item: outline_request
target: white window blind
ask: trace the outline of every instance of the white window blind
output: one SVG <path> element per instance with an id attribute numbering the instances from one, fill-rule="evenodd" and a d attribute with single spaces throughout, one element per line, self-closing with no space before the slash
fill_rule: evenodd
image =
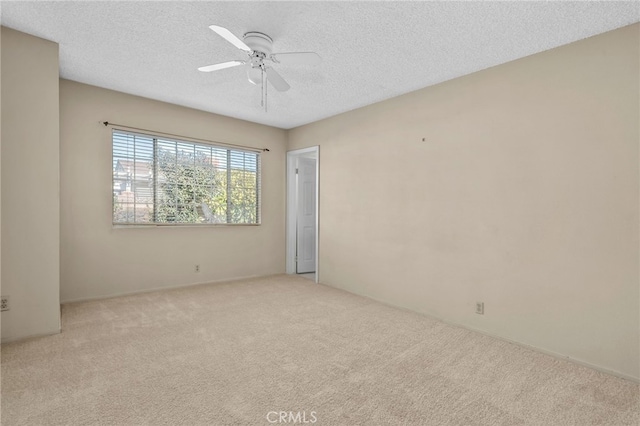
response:
<path id="1" fill-rule="evenodd" d="M 114 129 L 112 134 L 113 200 L 113 223 L 117 225 L 171 225 L 194 224 L 260 224 L 260 153 L 153 136 Z"/>

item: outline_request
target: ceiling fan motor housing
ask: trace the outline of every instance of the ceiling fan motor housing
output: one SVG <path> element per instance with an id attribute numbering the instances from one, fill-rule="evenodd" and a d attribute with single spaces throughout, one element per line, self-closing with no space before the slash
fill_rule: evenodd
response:
<path id="1" fill-rule="evenodd" d="M 249 47 L 255 52 L 263 53 L 268 57 L 272 52 L 272 47 L 273 41 L 268 35 L 258 32 L 247 32 L 243 38 L 244 43 Z"/>
<path id="2" fill-rule="evenodd" d="M 250 55 L 250 66 L 247 70 L 247 76 L 250 83 L 257 85 L 262 83 L 262 73 L 264 70 L 264 60 L 272 53 L 272 39 L 265 34 L 257 32 L 248 32 L 243 37 L 245 44 L 253 51 Z"/>

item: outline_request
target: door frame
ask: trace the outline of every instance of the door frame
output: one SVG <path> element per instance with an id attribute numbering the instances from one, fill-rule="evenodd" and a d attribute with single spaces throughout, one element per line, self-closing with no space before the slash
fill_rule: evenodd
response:
<path id="1" fill-rule="evenodd" d="M 297 177 L 295 172 L 296 166 L 296 160 L 300 157 L 309 157 L 310 154 L 315 154 L 316 166 L 316 187 L 315 212 L 316 216 L 315 225 L 315 283 L 319 282 L 319 188 L 319 161 L 320 159 L 319 146 L 312 147 L 294 150 L 287 152 L 287 172 L 286 177 L 287 183 L 286 196 L 287 194 L 286 231 L 286 274 L 296 274 L 296 267 L 295 258 L 296 254 L 297 212 L 297 196 L 298 192 L 297 183 Z"/>

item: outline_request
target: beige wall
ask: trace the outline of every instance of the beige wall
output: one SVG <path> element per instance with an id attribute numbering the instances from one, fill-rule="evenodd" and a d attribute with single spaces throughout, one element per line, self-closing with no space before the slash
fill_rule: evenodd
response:
<path id="1" fill-rule="evenodd" d="M 1 230 L 2 228 L 1 224 L 2 224 L 1 216 L 2 208 L 1 209 L 2 203 L 2 184 L 1 186 L 2 178 L 1 180 L 2 172 L 2 120 L 2 103 L 0 100 L 0 294 L 3 294 L 2 289 L 2 252 L 1 248 L 2 234 Z M 2 58 L 1 60 L 2 35 L 1 26 L 0 29 L 0 95 L 2 91 Z M 0 313 L 0 342 L 2 337 L 2 316 Z"/>
<path id="2" fill-rule="evenodd" d="M 2 313 L 2 342 L 37 335 L 56 333 L 60 331 L 59 279 L 59 105 L 58 44 L 2 27 L 1 40 L 1 122 L 2 155 L 1 162 L 1 222 L 2 294 L 10 297 L 10 310 Z"/>
<path id="3" fill-rule="evenodd" d="M 67 301 L 116 295 L 158 288 L 246 277 L 283 273 L 285 266 L 284 250 L 285 196 L 284 188 L 286 133 L 282 130 L 64 80 L 60 84 L 61 143 L 61 300 Z M 215 226 L 211 227 L 113 228 L 111 212 L 112 185 L 111 180 L 111 130 L 98 122 L 105 121 L 168 133 L 229 143 L 269 148 L 270 152 L 262 153 L 262 226 Z M 200 264 L 201 272 L 195 273 L 194 266 Z"/>
<path id="4" fill-rule="evenodd" d="M 638 259 L 639 25 L 634 25 L 337 116 L 289 131 L 289 150 L 320 144 L 320 280 L 324 283 L 562 355 L 632 378 L 639 378 L 639 263 Z M 476 300 L 485 302 L 485 316 L 474 314 Z"/>

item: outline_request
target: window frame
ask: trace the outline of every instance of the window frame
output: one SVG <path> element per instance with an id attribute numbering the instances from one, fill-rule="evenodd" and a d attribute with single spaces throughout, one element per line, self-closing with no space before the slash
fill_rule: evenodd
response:
<path id="1" fill-rule="evenodd" d="M 118 229 L 176 227 L 204 227 L 237 226 L 262 226 L 262 154 L 263 150 L 247 147 L 243 147 L 181 136 L 167 135 L 160 132 L 150 132 L 134 130 L 113 126 L 110 134 L 111 156 L 111 177 L 110 181 L 111 203 L 111 218 L 112 228 Z M 116 133 L 124 134 L 128 136 L 149 138 L 154 140 L 153 163 L 153 186 L 157 186 L 157 176 L 156 169 L 158 160 L 156 148 L 158 140 L 169 141 L 179 144 L 188 144 L 196 147 L 203 147 L 217 149 L 226 151 L 227 159 L 225 170 L 229 167 L 232 151 L 256 155 L 256 185 L 255 189 L 256 203 L 256 222 L 248 223 L 206 222 L 115 222 L 116 195 L 114 190 L 115 178 L 115 161 L 120 158 L 114 155 L 114 137 Z M 159 207 L 154 197 L 153 205 L 154 211 Z M 229 217 L 229 211 L 225 216 Z M 229 181 L 226 186 L 229 188 Z"/>

